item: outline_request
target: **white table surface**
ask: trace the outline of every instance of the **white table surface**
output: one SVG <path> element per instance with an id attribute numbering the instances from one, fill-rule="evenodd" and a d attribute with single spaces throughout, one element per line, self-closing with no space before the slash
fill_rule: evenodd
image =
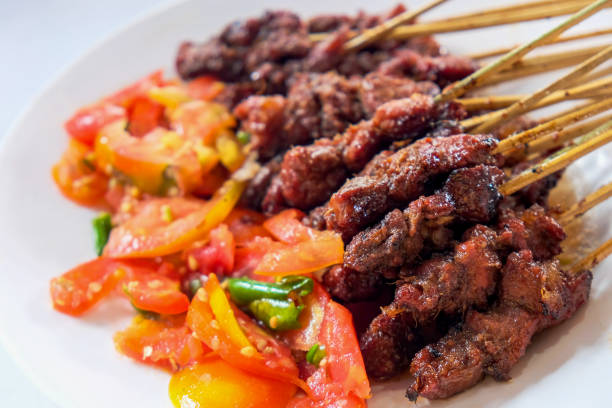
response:
<path id="1" fill-rule="evenodd" d="M 67 65 L 91 47 L 116 30 L 168 0 L 107 0 L 103 1 L 65 0 L 0 0 L 0 78 L 2 78 L 2 96 L 0 100 L 0 139 L 4 136 L 14 120 L 28 105 L 35 96 Z M 2 347 L 0 347 L 0 407 L 20 408 L 22 407 L 59 408 L 43 395 L 21 371 Z"/>

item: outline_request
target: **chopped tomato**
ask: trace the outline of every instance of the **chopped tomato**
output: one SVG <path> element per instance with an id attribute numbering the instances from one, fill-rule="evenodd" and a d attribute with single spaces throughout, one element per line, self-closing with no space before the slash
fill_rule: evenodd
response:
<path id="1" fill-rule="evenodd" d="M 342 263 L 344 254 L 344 243 L 339 234 L 331 231 L 324 231 L 319 233 L 317 238 L 313 240 L 305 241 L 266 253 L 266 254 L 255 270 L 255 274 L 275 276 L 297 275 L 301 275 L 313 272 L 327 267 L 336 264 Z"/>
<path id="2" fill-rule="evenodd" d="M 157 128 L 140 138 L 131 136 L 125 129 L 127 124 L 122 120 L 103 127 L 96 140 L 95 147 L 95 154 L 98 166 L 109 173 L 118 173 L 126 178 L 143 192 L 166 195 L 173 186 L 181 191 L 187 193 L 196 188 L 202 178 L 204 170 L 208 168 L 208 164 L 200 162 L 195 148 L 189 148 L 185 139 L 174 132 L 161 128 Z"/>
<path id="3" fill-rule="evenodd" d="M 202 178 L 193 193 L 198 196 L 209 197 L 215 193 L 223 184 L 229 176 L 229 172 L 221 165 L 216 165 L 206 174 Z"/>
<path id="4" fill-rule="evenodd" d="M 304 217 L 304 213 L 296 209 L 282 210 L 282 212 L 270 218 L 264 222 L 264 227 L 277 239 L 288 244 L 295 244 L 314 239 L 321 234 L 321 232 L 305 226 L 299 220 Z"/>
<path id="5" fill-rule="evenodd" d="M 309 397 L 295 397 L 288 406 L 292 408 L 365 407 L 364 399 L 369 398 L 370 388 L 351 314 L 347 309 L 333 301 L 319 284 L 315 284 L 313 292 L 305 298 L 305 310 L 300 318 L 308 319 L 308 323 L 302 323 L 302 329 L 287 332 L 282 335 L 292 348 L 304 351 L 317 344 L 325 348 L 326 355 L 321 365 L 307 380 L 313 394 Z"/>
<path id="6" fill-rule="evenodd" d="M 169 278 L 160 274 L 147 274 L 145 275 L 137 275 L 129 278 L 124 284 L 124 291 L 132 303 L 134 307 L 143 310 L 163 314 L 178 314 L 186 312 L 189 306 L 189 298 L 179 290 L 179 282 Z"/>
<path id="7" fill-rule="evenodd" d="M 115 93 L 105 98 L 104 101 L 108 103 L 126 107 L 130 106 L 135 99 L 146 94 L 151 88 L 164 85 L 163 74 L 163 70 L 158 70 Z"/>
<path id="8" fill-rule="evenodd" d="M 209 235 L 209 241 L 206 245 L 190 248 L 185 251 L 185 255 L 188 261 L 188 265 L 192 268 L 194 267 L 201 272 L 207 275 L 213 273 L 220 275 L 227 275 L 233 270 L 234 266 L 235 243 L 233 235 L 225 224 L 222 224 L 211 231 Z"/>
<path id="9" fill-rule="evenodd" d="M 235 208 L 225 221 L 234 237 L 235 242 L 238 247 L 249 242 L 258 237 L 269 237 L 270 235 L 266 229 L 262 225 L 266 219 L 264 215 L 258 212 L 242 208 Z"/>
<path id="10" fill-rule="evenodd" d="M 299 319 L 300 323 L 300 329 L 286 331 L 281 334 L 283 339 L 285 340 L 292 350 L 308 351 L 313 346 L 319 343 L 319 336 L 323 322 L 327 305 L 331 299 L 329 295 L 322 286 L 315 281 L 313 292 L 308 295 L 304 298 L 304 309 L 300 315 Z"/>
<path id="11" fill-rule="evenodd" d="M 84 263 L 72 269 L 60 276 L 52 279 L 50 285 L 50 291 L 54 308 L 64 313 L 77 316 L 88 310 L 100 300 L 111 292 L 119 282 L 126 276 L 144 271 L 151 272 L 156 270 L 156 262 L 145 260 L 119 261 L 107 258 L 97 258 L 91 261 Z"/>
<path id="12" fill-rule="evenodd" d="M 203 288 L 198 291 L 191 303 L 187 317 L 187 323 L 197 336 L 201 340 L 224 360 L 231 365 L 253 374 L 277 380 L 289 382 L 308 390 L 304 383 L 298 377 L 298 369 L 288 348 L 262 330 L 242 312 L 230 304 L 215 275 L 211 274 Z"/>
<path id="13" fill-rule="evenodd" d="M 130 326 L 124 330 L 116 333 L 114 337 L 115 346 L 119 352 L 137 361 L 167 369 L 175 372 L 189 364 L 199 360 L 210 351 L 198 340 L 193 337 L 191 331 L 185 324 L 185 315 L 173 316 L 163 316 L 156 320 L 147 319 L 140 315 L 134 318 Z"/>
<path id="14" fill-rule="evenodd" d="M 80 142 L 89 146 L 93 146 L 96 136 L 103 127 L 111 123 L 126 117 L 126 112 L 124 108 L 117 106 L 104 103 L 83 108 L 77 111 L 69 120 L 65 122 L 64 126 L 69 135 Z"/>
<path id="15" fill-rule="evenodd" d="M 142 203 L 134 216 L 130 219 L 112 230 L 109 240 L 104 250 L 104 256 L 118 258 L 150 257 L 166 255 L 181 251 L 194 242 L 205 237 L 210 231 L 221 223 L 231 211 L 238 200 L 244 188 L 244 182 L 229 180 L 225 184 L 211 200 L 205 203 L 200 200 L 192 200 L 179 197 L 152 199 Z"/>
<path id="16" fill-rule="evenodd" d="M 154 101 L 147 97 L 142 96 L 134 99 L 128 110 L 128 131 L 134 136 L 141 137 L 150 132 L 158 126 L 160 125 L 164 114 L 164 106 Z"/>
<path id="17" fill-rule="evenodd" d="M 97 171 L 94 163 L 89 160 L 89 155 L 93 152 L 87 146 L 74 139 L 71 139 L 67 148 L 59 162 L 54 165 L 52 169 L 52 175 L 62 194 L 71 200 L 83 205 L 90 206 L 98 206 L 103 203 L 108 183 L 108 178 L 103 174 Z"/>
<path id="18" fill-rule="evenodd" d="M 205 145 L 212 146 L 219 132 L 234 127 L 236 123 L 234 118 L 228 110 L 224 106 L 214 103 L 197 100 L 181 104 L 172 113 L 170 119 L 173 128 L 180 134 L 193 141 L 202 141 Z"/>
<path id="19" fill-rule="evenodd" d="M 196 99 L 200 99 L 206 101 L 211 101 L 222 91 L 224 87 L 223 83 L 219 81 L 215 78 L 211 76 L 201 76 L 190 81 L 187 85 L 187 91 L 192 98 Z"/>
<path id="20" fill-rule="evenodd" d="M 235 265 L 232 274 L 234 276 L 248 276 L 254 279 L 274 281 L 274 276 L 255 276 L 255 271 L 257 267 L 268 252 L 277 251 L 285 247 L 284 244 L 274 241 L 267 237 L 255 237 L 254 239 L 245 243 L 240 247 L 236 248 L 235 255 Z"/>
<path id="21" fill-rule="evenodd" d="M 170 381 L 169 390 L 170 398 L 175 407 L 180 408 L 188 407 L 225 408 L 231 407 L 242 408 L 285 408 L 297 389 L 293 384 L 262 377 L 248 373 L 228 363 L 216 356 L 210 356 L 204 360 L 175 374 Z"/>

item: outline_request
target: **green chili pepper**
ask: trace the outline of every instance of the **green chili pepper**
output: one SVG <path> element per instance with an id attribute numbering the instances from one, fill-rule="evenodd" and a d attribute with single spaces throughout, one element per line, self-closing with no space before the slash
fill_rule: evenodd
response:
<path id="1" fill-rule="evenodd" d="M 297 296 L 305 296 L 312 292 L 314 285 L 312 279 L 306 277 L 296 276 L 288 279 L 286 278 L 276 283 L 270 283 L 242 278 L 232 278 L 228 279 L 228 287 L 232 300 L 240 306 L 244 306 L 256 300 L 265 299 L 287 300 L 292 292 L 296 292 Z"/>
<path id="2" fill-rule="evenodd" d="M 309 350 L 306 355 L 307 362 L 317 367 L 318 367 L 320 363 L 326 355 L 325 347 L 318 344 L 314 344 Z"/>
<path id="3" fill-rule="evenodd" d="M 200 278 L 196 276 L 196 278 L 191 279 L 188 284 L 190 294 L 190 298 L 192 298 L 202 286 L 202 282 Z"/>
<path id="4" fill-rule="evenodd" d="M 132 307 L 141 315 L 145 318 L 149 320 L 157 320 L 160 318 L 160 314 L 155 312 L 144 310 L 137 307 L 132 303 L 131 302 Z"/>
<path id="5" fill-rule="evenodd" d="M 95 240 L 94 242 L 97 255 L 101 256 L 104 248 L 108 241 L 112 227 L 111 216 L 108 212 L 103 212 L 96 217 L 92 220 L 92 224 L 94 231 L 94 236 Z"/>
<path id="6" fill-rule="evenodd" d="M 240 131 L 238 131 L 236 135 L 237 140 L 243 145 L 245 145 L 249 143 L 251 138 L 251 134 L 247 132 L 242 130 Z"/>
<path id="7" fill-rule="evenodd" d="M 296 306 L 293 301 L 289 300 L 267 299 L 261 299 L 250 302 L 248 307 L 255 318 L 263 322 L 269 328 L 273 330 L 285 330 L 296 329 L 300 327 L 300 323 L 298 319 L 300 314 L 303 309 L 302 305 Z"/>

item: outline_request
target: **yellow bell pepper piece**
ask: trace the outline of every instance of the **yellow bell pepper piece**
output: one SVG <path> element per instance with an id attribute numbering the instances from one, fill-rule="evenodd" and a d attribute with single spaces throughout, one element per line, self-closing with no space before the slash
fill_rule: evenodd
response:
<path id="1" fill-rule="evenodd" d="M 149 90 L 148 95 L 151 99 L 161 104 L 170 110 L 174 110 L 181 104 L 187 102 L 191 100 L 191 98 L 184 89 L 177 86 L 166 86 L 162 87 L 154 87 Z"/>
<path id="2" fill-rule="evenodd" d="M 233 135 L 228 132 L 223 132 L 216 138 L 216 148 L 219 154 L 221 163 L 229 170 L 233 172 L 241 166 L 245 158 L 240 145 Z"/>
<path id="3" fill-rule="evenodd" d="M 219 285 L 216 275 L 212 274 L 209 276 L 209 280 L 215 280 L 214 288 L 209 295 L 209 303 L 211 308 L 222 331 L 228 334 L 234 344 L 241 348 L 253 346 L 246 336 L 240 326 L 234 314 L 226 295 L 224 291 Z"/>

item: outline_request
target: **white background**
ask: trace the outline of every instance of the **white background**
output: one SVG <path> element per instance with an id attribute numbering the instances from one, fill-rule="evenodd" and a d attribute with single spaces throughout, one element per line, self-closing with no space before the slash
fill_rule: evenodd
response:
<path id="1" fill-rule="evenodd" d="M 97 1 L 53 0 L 0 0 L 0 77 L 1 81 L 0 114 L 0 139 L 4 136 L 14 119 L 41 90 L 68 64 L 96 43 L 126 24 L 168 0 L 111 0 Z M 0 407 L 20 407 L 56 408 L 30 381 L 18 368 L 4 349 L 0 345 Z"/>

